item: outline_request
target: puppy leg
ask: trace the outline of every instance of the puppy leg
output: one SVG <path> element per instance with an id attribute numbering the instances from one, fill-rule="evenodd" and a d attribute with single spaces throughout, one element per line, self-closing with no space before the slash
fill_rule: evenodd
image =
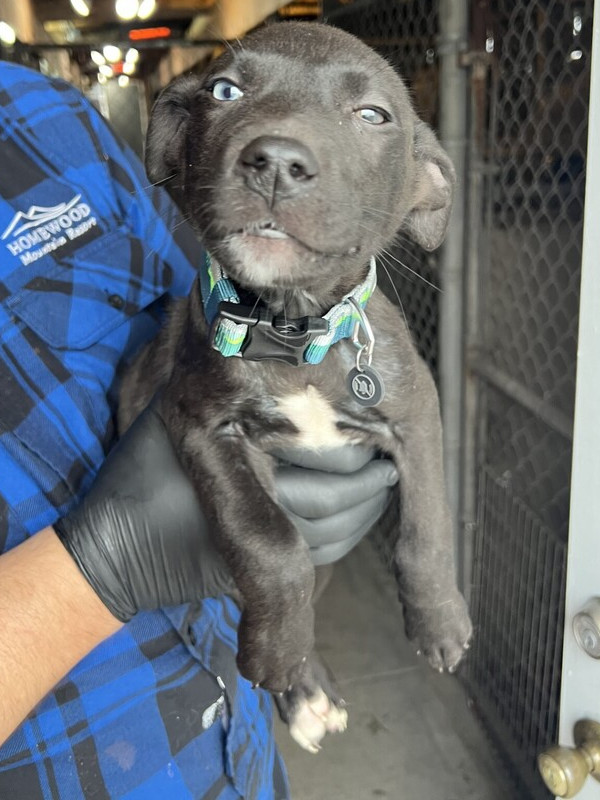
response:
<path id="1" fill-rule="evenodd" d="M 245 436 L 235 430 L 220 435 L 210 431 L 206 422 L 194 420 L 190 415 L 179 419 L 169 418 L 169 427 L 186 471 L 200 499 L 202 508 L 210 522 L 215 542 L 230 570 L 243 601 L 243 611 L 238 633 L 238 666 L 242 675 L 255 684 L 273 691 L 284 691 L 298 681 L 314 644 L 314 614 L 311 601 L 314 584 L 314 568 L 310 562 L 308 546 L 266 489 L 273 460 L 248 442 Z"/>
<path id="2" fill-rule="evenodd" d="M 427 658 L 432 666 L 441 672 L 444 668 L 454 671 L 468 646 L 473 631 L 466 603 L 456 585 L 453 536 L 451 518 L 447 503 L 442 461 L 442 442 L 437 393 L 429 372 L 421 364 L 413 386 L 415 400 L 408 419 L 396 424 L 397 446 L 394 455 L 400 478 L 401 526 L 395 556 L 407 636 Z"/>
<path id="3" fill-rule="evenodd" d="M 344 702 L 335 684 L 333 677 L 314 651 L 307 663 L 301 679 L 290 689 L 279 695 L 275 695 L 275 700 L 281 719 L 288 725 L 291 736 L 301 747 L 312 753 L 316 753 L 321 749 L 320 742 L 327 733 L 343 732 L 347 726 L 347 713 Z"/>
<path id="4" fill-rule="evenodd" d="M 327 733 L 343 732 L 347 724 L 347 713 L 345 709 L 345 703 L 340 694 L 332 674 L 321 661 L 317 653 L 313 651 L 305 666 L 301 679 L 289 690 L 274 697 L 281 719 L 288 725 L 291 736 L 300 746 L 312 753 L 317 753 L 320 749 L 320 742 Z M 315 587 L 313 593 L 313 604 L 318 602 L 329 582 L 333 572 L 333 564 L 315 567 Z"/>

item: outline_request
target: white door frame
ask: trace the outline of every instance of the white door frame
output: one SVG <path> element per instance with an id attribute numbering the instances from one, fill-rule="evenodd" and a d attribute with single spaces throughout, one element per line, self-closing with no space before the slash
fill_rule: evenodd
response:
<path id="1" fill-rule="evenodd" d="M 595 1 L 594 15 L 586 179 L 577 370 L 569 537 L 568 544 L 564 642 L 560 713 L 560 744 L 573 746 L 573 725 L 581 718 L 593 718 L 600 723 L 600 661 L 590 657 L 576 643 L 572 628 L 573 617 L 592 597 L 600 597 L 600 0 Z M 600 800 L 600 783 L 589 777 L 576 800 Z"/>

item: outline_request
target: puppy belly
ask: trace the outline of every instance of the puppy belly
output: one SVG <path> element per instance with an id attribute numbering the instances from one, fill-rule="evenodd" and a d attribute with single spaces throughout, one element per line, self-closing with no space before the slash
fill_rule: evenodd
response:
<path id="1" fill-rule="evenodd" d="M 278 409 L 298 428 L 298 435 L 294 444 L 310 449 L 324 449 L 337 447 L 352 443 L 358 443 L 359 439 L 339 430 L 336 424 L 336 415 L 332 406 L 314 386 L 308 386 L 306 390 L 291 394 L 277 399 Z"/>

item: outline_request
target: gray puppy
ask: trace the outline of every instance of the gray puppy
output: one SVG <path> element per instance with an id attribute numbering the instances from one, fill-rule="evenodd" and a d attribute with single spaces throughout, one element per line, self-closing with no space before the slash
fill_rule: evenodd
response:
<path id="1" fill-rule="evenodd" d="M 353 36 L 328 26 L 289 22 L 263 28 L 223 54 L 203 75 L 184 75 L 164 90 L 154 107 L 148 134 L 146 164 L 151 181 L 171 181 L 171 190 L 209 253 L 188 298 L 176 306 L 169 325 L 141 355 L 123 382 L 120 417 L 123 430 L 162 386 L 162 412 L 177 452 L 194 485 L 240 593 L 243 611 L 239 632 L 238 668 L 249 680 L 278 694 L 280 707 L 295 739 L 314 753 L 326 731 L 344 729 L 347 712 L 312 654 L 314 571 L 306 544 L 275 500 L 272 453 L 281 447 L 328 448 L 350 443 L 371 445 L 393 458 L 399 473 L 400 527 L 394 552 L 407 634 L 435 668 L 456 668 L 472 633 L 465 602 L 455 585 L 452 527 L 445 494 L 439 409 L 435 386 L 398 311 L 375 286 L 374 256 L 401 231 L 429 251 L 439 245 L 446 231 L 455 180 L 453 168 L 432 131 L 415 116 L 404 83 L 384 60 Z"/>

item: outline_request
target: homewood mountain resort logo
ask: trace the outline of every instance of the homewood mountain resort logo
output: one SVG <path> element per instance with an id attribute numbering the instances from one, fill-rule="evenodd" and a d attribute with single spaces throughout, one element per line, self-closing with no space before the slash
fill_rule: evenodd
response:
<path id="1" fill-rule="evenodd" d="M 69 201 L 50 207 L 33 205 L 25 212 L 17 212 L 0 238 L 13 256 L 18 256 L 24 265 L 31 263 L 49 252 L 56 250 L 85 233 L 97 224 L 96 216 L 91 216 L 90 206 L 81 200 L 81 194 L 77 194 Z"/>

